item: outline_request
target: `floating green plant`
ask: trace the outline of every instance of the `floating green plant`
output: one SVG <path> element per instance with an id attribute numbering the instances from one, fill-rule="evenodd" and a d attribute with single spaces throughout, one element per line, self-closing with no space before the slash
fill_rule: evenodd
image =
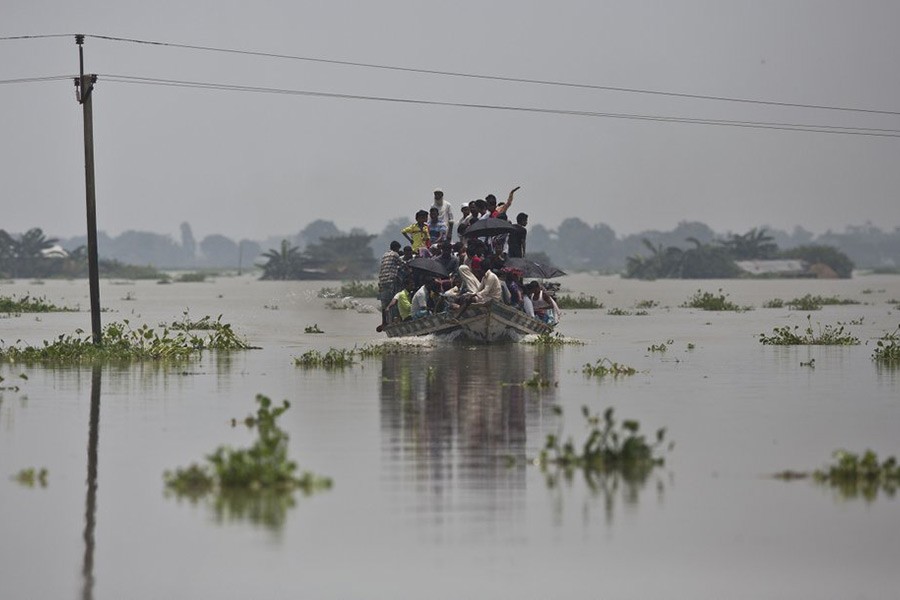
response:
<path id="1" fill-rule="evenodd" d="M 616 377 L 620 376 L 633 375 L 638 372 L 635 368 L 614 362 L 607 358 L 602 358 L 597 360 L 594 364 L 588 363 L 583 366 L 582 370 L 587 376 L 602 377 L 609 376 Z"/>
<path id="2" fill-rule="evenodd" d="M 607 314 L 611 316 L 630 316 L 634 313 L 621 308 L 615 307 L 608 310 Z"/>
<path id="3" fill-rule="evenodd" d="M 834 463 L 811 473 L 787 470 L 773 475 L 774 478 L 788 481 L 811 478 L 815 483 L 832 487 L 844 498 L 851 499 L 862 496 L 868 502 L 875 499 L 879 491 L 884 491 L 889 497 L 893 497 L 900 486 L 900 467 L 894 455 L 880 462 L 876 453 L 868 449 L 861 455 L 844 450 L 838 450 L 833 453 Z"/>
<path id="4" fill-rule="evenodd" d="M 353 359 L 355 352 L 353 349 L 341 349 L 331 348 L 324 354 L 317 350 L 309 350 L 299 357 L 295 359 L 295 365 L 307 368 L 313 368 L 317 367 L 329 369 L 338 369 L 348 367 L 354 363 Z"/>
<path id="5" fill-rule="evenodd" d="M 434 347 L 434 342 L 426 340 L 408 340 L 403 342 L 395 341 L 389 341 L 367 344 L 357 350 L 356 353 L 360 358 L 369 358 L 395 354 L 406 354 L 417 353 L 429 350 Z"/>
<path id="6" fill-rule="evenodd" d="M 872 355 L 872 359 L 880 363 L 895 365 L 900 365 L 900 325 L 895 332 L 887 333 L 877 340 L 875 349 Z"/>
<path id="7" fill-rule="evenodd" d="M 325 332 L 319 328 L 318 324 L 315 324 L 311 326 L 306 326 L 304 329 L 304 333 L 309 334 L 324 334 Z"/>
<path id="8" fill-rule="evenodd" d="M 675 340 L 670 339 L 665 342 L 658 344 L 652 344 L 648 349 L 649 352 L 659 352 L 663 353 L 667 351 L 669 346 L 673 345 Z"/>
<path id="9" fill-rule="evenodd" d="M 834 326 L 830 325 L 821 326 L 817 323 L 818 331 L 814 330 L 811 324 L 811 316 L 807 316 L 808 323 L 806 328 L 801 330 L 799 325 L 774 328 L 773 335 L 759 334 L 759 340 L 762 344 L 771 345 L 858 345 L 860 340 L 845 330 L 845 326 L 842 322 Z"/>
<path id="10" fill-rule="evenodd" d="M 588 296 L 581 292 L 578 296 L 566 295 L 561 295 L 556 298 L 557 305 L 562 309 L 599 309 L 603 308 L 603 304 L 599 302 L 595 296 Z"/>
<path id="11" fill-rule="evenodd" d="M 728 300 L 728 294 L 724 294 L 720 288 L 717 295 L 707 291 L 698 290 L 694 295 L 685 302 L 682 306 L 688 308 L 695 308 L 710 311 L 745 311 L 753 309 L 748 306 L 742 307 Z"/>
<path id="12" fill-rule="evenodd" d="M 193 330 L 218 330 L 225 326 L 221 321 L 222 315 L 220 314 L 217 320 L 213 321 L 211 316 L 207 315 L 197 320 L 192 320 L 189 316 L 189 312 L 184 310 L 182 320 L 173 322 L 169 326 L 171 329 L 188 331 Z M 165 326 L 161 324 L 162 328 Z"/>
<path id="13" fill-rule="evenodd" d="M 534 388 L 542 388 L 551 386 L 554 383 L 549 380 L 544 379 L 538 371 L 534 371 L 532 377 L 527 380 L 523 383 L 524 386 Z"/>
<path id="14" fill-rule="evenodd" d="M 206 280 L 207 274 L 200 272 L 181 273 L 176 279 L 177 282 L 203 282 Z"/>
<path id="15" fill-rule="evenodd" d="M 279 407 L 273 407 L 269 398 L 259 393 L 256 397 L 258 408 L 251 425 L 257 429 L 258 438 L 250 448 L 237 450 L 226 446 L 221 446 L 208 456 L 206 465 L 193 464 L 186 468 L 163 473 L 166 487 L 177 493 L 192 496 L 202 495 L 213 490 L 233 490 L 254 491 L 265 490 L 288 491 L 299 489 L 306 493 L 331 488 L 332 482 L 330 478 L 317 476 L 307 471 L 296 477 L 297 464 L 287 458 L 288 434 L 277 425 L 277 420 L 291 405 L 285 400 Z"/>
<path id="16" fill-rule="evenodd" d="M 205 350 L 241 350 L 254 348 L 235 334 L 230 325 L 221 322 L 221 315 L 216 326 L 210 333 L 202 336 L 182 330 L 174 331 L 166 326 L 159 331 L 146 325 L 133 329 L 128 320 L 108 324 L 101 330 L 101 344 L 94 344 L 91 336 L 86 336 L 80 328 L 72 335 L 61 335 L 52 342 L 44 341 L 42 346 L 20 346 L 18 342 L 10 346 L 0 346 L 0 359 L 12 362 L 40 362 L 73 363 L 95 361 L 130 361 L 171 359 L 175 360 L 191 358 Z"/>
<path id="17" fill-rule="evenodd" d="M 785 305 L 784 299 L 776 298 L 775 299 L 769 300 L 763 303 L 763 308 L 775 308 L 773 309 L 783 308 Z"/>
<path id="18" fill-rule="evenodd" d="M 585 345 L 583 341 L 577 339 L 564 336 L 558 332 L 547 332 L 532 336 L 528 336 L 521 342 L 529 345 L 551 347 L 567 345 Z"/>
<path id="19" fill-rule="evenodd" d="M 5 313 L 36 313 L 59 312 L 73 312 L 77 310 L 58 306 L 47 301 L 46 297 L 33 297 L 28 295 L 18 298 L 14 295 L 10 296 L 0 296 L 0 312 Z"/>
<path id="20" fill-rule="evenodd" d="M 628 477 L 645 477 L 654 468 L 664 464 L 664 458 L 656 452 L 665 440 L 665 428 L 657 430 L 654 442 L 649 443 L 640 431 L 640 423 L 634 420 L 626 420 L 619 424 L 615 420 L 612 408 L 608 408 L 602 415 L 590 413 L 587 406 L 582 406 L 582 412 L 588 427 L 588 434 L 586 440 L 578 446 L 571 437 L 561 443 L 561 434 L 549 434 L 537 460 L 538 464 L 545 469 L 550 466 L 557 466 L 566 469 L 582 469 L 586 472 L 602 473 L 607 472 L 619 472 Z M 557 412 L 561 414 L 562 410 L 557 407 Z"/>
<path id="21" fill-rule="evenodd" d="M 47 486 L 48 469 L 44 468 L 39 469 L 31 468 L 27 468 L 19 471 L 13 478 L 16 482 L 24 486 L 33 487 L 37 484 L 43 488 Z"/>
<path id="22" fill-rule="evenodd" d="M 659 306 L 659 302 L 655 300 L 650 299 L 646 300 L 639 301 L 635 304 L 635 308 L 640 309 L 647 309 L 654 308 Z"/>
<path id="23" fill-rule="evenodd" d="M 822 306 L 829 305 L 857 305 L 861 302 L 850 299 L 842 299 L 835 296 L 827 297 L 819 295 L 806 294 L 802 297 L 793 299 L 787 302 L 787 306 L 793 310 L 807 311 L 814 310 L 820 310 Z"/>

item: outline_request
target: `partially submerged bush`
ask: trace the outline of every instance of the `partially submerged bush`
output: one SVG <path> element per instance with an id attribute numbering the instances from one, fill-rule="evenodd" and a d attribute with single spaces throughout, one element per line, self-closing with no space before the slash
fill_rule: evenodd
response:
<path id="1" fill-rule="evenodd" d="M 259 407 L 254 418 L 245 420 L 249 427 L 255 427 L 259 436 L 250 448 L 237 450 L 223 445 L 207 456 L 207 465 L 192 464 L 188 468 L 164 472 L 164 479 L 167 487 L 179 494 L 201 495 L 213 490 L 236 490 L 253 491 L 266 490 L 287 491 L 299 489 L 307 493 L 330 488 L 333 482 L 327 477 L 319 477 L 307 471 L 296 477 L 297 464 L 289 459 L 287 454 L 288 436 L 277 424 L 277 418 L 291 406 L 285 399 L 280 407 L 273 407 L 270 398 L 260 394 L 255 397 Z"/>
<path id="2" fill-rule="evenodd" d="M 883 491 L 892 498 L 900 485 L 900 466 L 894 456 L 879 462 L 876 452 L 867 449 L 861 456 L 843 449 L 833 452 L 834 463 L 824 468 L 810 472 L 783 471 L 772 476 L 776 478 L 788 481 L 811 478 L 814 482 L 832 487 L 844 498 L 853 499 L 861 496 L 868 501 L 875 500 L 879 491 Z"/>
<path id="3" fill-rule="evenodd" d="M 723 293 L 721 288 L 718 291 L 718 295 L 697 289 L 699 290 L 681 306 L 700 309 L 708 311 L 744 311 L 751 310 L 750 306 L 741 307 L 728 300 L 728 295 Z"/>
<path id="4" fill-rule="evenodd" d="M 796 298 L 791 300 L 786 303 L 788 307 L 794 310 L 808 311 L 813 310 L 820 310 L 822 306 L 829 305 L 857 305 L 861 302 L 850 299 L 842 299 L 836 296 L 829 297 L 818 295 L 807 294 L 802 297 Z"/>
<path id="5" fill-rule="evenodd" d="M 603 308 L 603 304 L 599 302 L 595 296 L 588 296 L 582 293 L 577 296 L 567 295 L 561 295 L 556 298 L 556 302 L 560 309 L 599 309 Z"/>
<path id="6" fill-rule="evenodd" d="M 608 408 L 602 416 L 590 413 L 588 407 L 584 406 L 581 411 L 589 427 L 587 439 L 578 447 L 571 437 L 564 443 L 560 442 L 561 435 L 548 434 L 544 447 L 539 455 L 538 462 L 543 468 L 553 465 L 567 469 L 582 469 L 586 472 L 595 473 L 620 472 L 627 478 L 645 478 L 653 468 L 664 464 L 664 458 L 657 453 L 658 448 L 664 443 L 665 428 L 657 430 L 654 442 L 649 443 L 640 431 L 639 421 L 625 420 L 619 426 L 613 416 L 613 408 Z"/>
<path id="7" fill-rule="evenodd" d="M 19 299 L 15 295 L 9 296 L 0 296 L 0 312 L 5 313 L 35 313 L 58 312 L 74 312 L 75 309 L 57 306 L 47 301 L 46 297 L 32 297 L 27 294 Z"/>
<path id="8" fill-rule="evenodd" d="M 822 326 L 817 323 L 819 331 L 814 331 L 811 322 L 811 316 L 807 315 L 807 327 L 801 331 L 799 325 L 791 326 L 787 325 L 779 328 L 773 328 L 773 335 L 759 334 L 759 341 L 766 345 L 858 345 L 860 340 L 845 330 L 845 325 L 839 322 L 836 326 L 828 325 Z"/>
<path id="9" fill-rule="evenodd" d="M 615 377 L 634 374 L 638 372 L 635 368 L 614 362 L 607 358 L 602 358 L 597 360 L 594 364 L 588 363 L 583 366 L 582 371 L 585 375 L 599 377 L 610 376 Z"/>
<path id="10" fill-rule="evenodd" d="M 12 362 L 45 362 L 74 363 L 92 361 L 137 361 L 141 360 L 186 359 L 196 355 L 205 350 L 240 350 L 254 348 L 234 333 L 229 324 L 221 323 L 221 315 L 208 335 L 196 335 L 184 330 L 175 331 L 165 326 L 160 332 L 145 324 L 133 330 L 128 320 L 108 324 L 101 330 L 101 344 L 95 345 L 90 335 L 85 336 L 83 330 L 79 329 L 72 335 L 61 335 L 53 342 L 44 341 L 43 346 L 22 346 L 16 345 L 0 347 L 0 359 Z"/>
<path id="11" fill-rule="evenodd" d="M 873 352 L 872 358 L 880 363 L 895 365 L 900 365 L 900 325 L 895 332 L 887 333 L 877 340 L 875 349 Z"/>
<path id="12" fill-rule="evenodd" d="M 353 358 L 355 353 L 354 349 L 341 349 L 331 348 L 324 354 L 317 350 L 310 350 L 306 352 L 298 358 L 295 358 L 295 365 L 308 368 L 315 367 L 320 367 L 328 369 L 337 369 L 346 367 L 352 365 L 354 362 Z"/>

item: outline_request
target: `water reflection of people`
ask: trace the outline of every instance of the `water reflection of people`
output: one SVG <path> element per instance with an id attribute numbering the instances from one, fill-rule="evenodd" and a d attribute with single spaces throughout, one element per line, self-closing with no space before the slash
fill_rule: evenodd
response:
<path id="1" fill-rule="evenodd" d="M 480 489 L 525 488 L 526 432 L 540 422 L 544 410 L 551 405 L 555 394 L 554 387 L 535 390 L 522 385 L 538 370 L 545 379 L 556 380 L 554 354 L 516 345 L 467 348 L 449 344 L 426 352 L 386 354 L 383 358 L 380 397 L 383 446 L 414 482 L 426 478 L 433 493 L 430 501 L 441 503 L 450 486 L 470 486 Z"/>

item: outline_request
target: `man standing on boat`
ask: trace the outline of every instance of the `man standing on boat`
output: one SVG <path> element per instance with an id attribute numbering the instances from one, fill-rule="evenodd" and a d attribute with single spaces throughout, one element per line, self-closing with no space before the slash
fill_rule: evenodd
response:
<path id="1" fill-rule="evenodd" d="M 390 248 L 381 258 L 378 279 L 379 298 L 381 302 L 382 313 L 383 317 L 386 315 L 386 308 L 393 298 L 397 290 L 399 274 L 403 261 L 400 255 L 401 244 L 396 241 L 391 241 Z"/>
<path id="2" fill-rule="evenodd" d="M 446 240 L 451 242 L 454 228 L 454 218 L 451 205 L 444 200 L 444 194 L 442 189 L 438 188 L 433 191 L 434 201 L 432 208 L 436 208 L 439 214 L 438 219 L 446 226 L 447 232 Z"/>

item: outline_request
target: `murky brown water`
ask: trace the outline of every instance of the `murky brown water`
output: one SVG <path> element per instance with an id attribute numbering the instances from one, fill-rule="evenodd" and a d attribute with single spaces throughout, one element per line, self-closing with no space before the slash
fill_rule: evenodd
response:
<path id="1" fill-rule="evenodd" d="M 560 331 L 587 343 L 547 351 L 519 344 L 491 348 L 434 344 L 418 352 L 367 359 L 343 371 L 303 370 L 292 359 L 309 349 L 347 348 L 378 340 L 375 315 L 327 309 L 314 293 L 326 283 L 264 283 L 241 277 L 191 284 L 102 284 L 104 319 L 151 324 L 218 314 L 262 350 L 206 356 L 187 365 L 104 366 L 95 378 L 90 368 L 58 368 L 3 364 L 0 373 L 20 391 L 4 390 L 0 407 L 0 598 L 561 598 L 897 598 L 900 590 L 900 502 L 882 493 L 872 503 L 803 481 L 784 483 L 764 476 L 783 469 L 810 470 L 824 465 L 837 448 L 900 456 L 900 370 L 879 368 L 871 359 L 874 339 L 899 325 L 900 277 L 871 276 L 845 281 L 632 282 L 612 277 L 571 276 L 561 280 L 567 289 L 596 296 L 606 308 L 566 312 Z M 247 446 L 254 434 L 229 422 L 252 412 L 257 392 L 293 403 L 281 422 L 291 436 L 290 454 L 304 468 L 334 478 L 333 490 L 266 507 L 217 505 L 209 499 L 195 503 L 165 495 L 162 472 L 198 461 L 220 445 Z M 557 429 L 583 440 L 582 405 L 638 420 L 648 432 L 664 425 L 675 445 L 664 467 L 637 484 L 608 478 L 591 487 L 580 476 L 550 486 L 543 472 L 527 463 Z M 865 344 L 852 347 L 769 347 L 757 343 L 758 334 L 789 323 L 805 323 L 806 313 L 758 308 L 765 300 L 794 298 L 809 293 L 857 299 L 867 304 L 827 307 L 812 314 L 813 323 L 859 322 L 849 327 Z M 83 312 L 0 318 L 0 339 L 35 343 L 91 325 Z M 87 282 L 0 283 L 0 295 L 42 294 L 55 303 L 88 307 Z M 678 307 L 698 289 L 726 291 L 735 303 L 758 307 L 743 313 L 712 313 Z M 635 367 L 639 374 L 615 380 L 587 379 L 580 367 L 603 357 Z M 29 488 L 8 479 L 24 467 L 47 467 L 49 486 Z M 647 316 L 610 317 L 607 308 L 633 309 L 636 301 L 658 300 Z M 518 385 L 536 371 L 556 384 L 539 390 Z M 646 350 L 672 339 L 665 354 Z M 327 334 L 303 334 L 314 323 Z"/>

